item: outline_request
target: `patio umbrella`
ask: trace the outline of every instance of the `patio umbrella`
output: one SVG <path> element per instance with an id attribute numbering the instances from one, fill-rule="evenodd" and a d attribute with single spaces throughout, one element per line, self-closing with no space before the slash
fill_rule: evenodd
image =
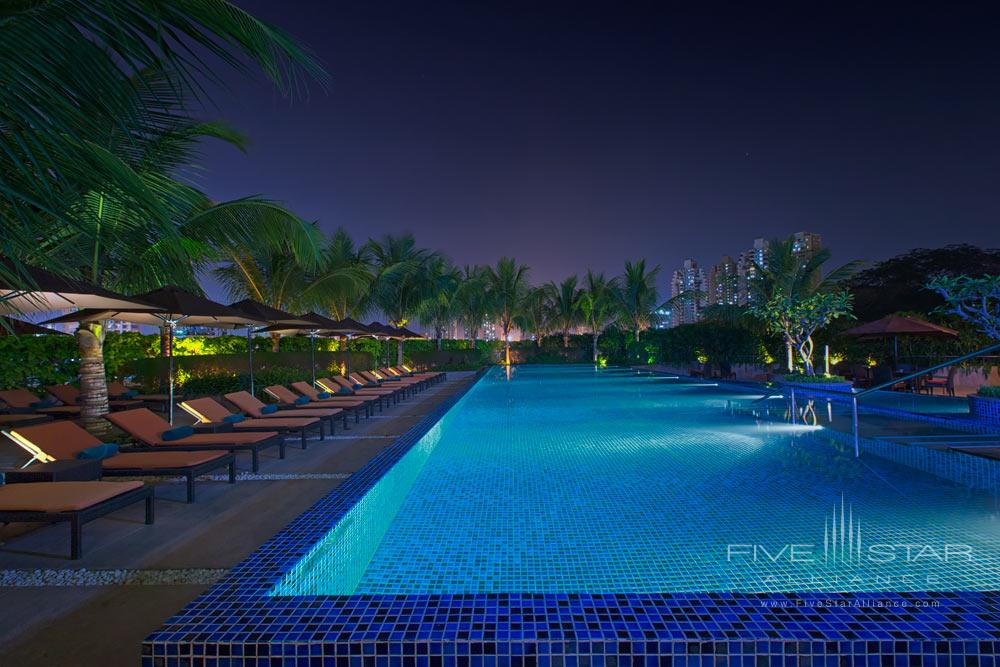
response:
<path id="1" fill-rule="evenodd" d="M 394 327 L 375 321 L 368 325 L 369 331 L 377 338 L 381 340 L 391 340 L 389 339 L 402 340 L 406 338 L 400 330 Z M 385 357 L 385 361 L 388 366 L 389 360 L 389 352 L 386 348 Z"/>
<path id="2" fill-rule="evenodd" d="M 26 335 L 68 335 L 66 333 L 14 318 L 0 316 L 0 336 L 13 335 L 21 336 Z"/>
<path id="3" fill-rule="evenodd" d="M 352 338 L 356 336 L 363 336 L 371 334 L 367 326 L 351 318 L 347 317 L 336 321 L 337 327 L 327 332 L 334 335 L 340 335 L 346 337 L 345 354 L 346 360 L 345 364 L 348 377 L 351 372 L 350 349 L 350 343 Z"/>
<path id="4" fill-rule="evenodd" d="M 315 384 L 315 337 L 321 333 L 328 333 L 337 328 L 339 322 L 313 312 L 297 316 L 298 323 L 287 323 L 283 322 L 258 330 L 262 332 L 289 334 L 307 334 L 310 339 L 310 358 L 312 383 Z"/>
<path id="5" fill-rule="evenodd" d="M 270 325 L 279 324 L 309 324 L 294 315 L 266 305 L 250 299 L 245 299 L 228 305 L 229 307 L 253 318 L 257 322 L 266 323 Z M 247 323 L 246 332 L 248 351 L 248 363 L 250 379 L 250 393 L 254 395 L 255 389 L 252 342 L 253 325 Z"/>
<path id="6" fill-rule="evenodd" d="M 17 285 L 0 276 L 0 313 L 47 312 L 65 310 L 69 308 L 130 308 L 140 310 L 150 310 L 152 306 L 141 301 L 137 298 L 127 297 L 86 282 L 64 278 L 40 268 L 28 267 L 26 273 L 22 273 L 26 283 L 34 287 Z M 15 268 L 8 260 L 0 259 L 9 272 L 16 272 Z"/>
<path id="7" fill-rule="evenodd" d="M 855 327 L 845 332 L 845 335 L 866 339 L 887 338 L 892 338 L 893 344 L 893 360 L 895 365 L 898 358 L 898 336 L 903 335 L 947 338 L 960 336 L 958 331 L 941 326 L 913 317 L 898 315 L 889 315 L 878 320 Z"/>
<path id="8" fill-rule="evenodd" d="M 233 329 L 263 322 L 225 305 L 191 293 L 175 286 L 167 286 L 135 297 L 143 303 L 151 304 L 157 310 L 103 309 L 86 309 L 49 320 L 45 323 L 75 321 L 116 320 L 168 328 L 169 349 L 168 362 L 169 399 L 168 408 L 169 421 L 173 424 L 174 408 L 174 383 L 173 344 L 175 327 L 181 322 L 196 326 L 208 326 Z"/>

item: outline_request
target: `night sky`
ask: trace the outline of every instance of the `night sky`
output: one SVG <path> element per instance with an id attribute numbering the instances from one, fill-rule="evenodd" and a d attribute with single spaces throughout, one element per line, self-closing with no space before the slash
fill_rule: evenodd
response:
<path id="1" fill-rule="evenodd" d="M 353 2 L 237 0 L 237 4 L 295 34 L 317 52 L 333 78 L 329 90 L 289 104 L 264 82 L 231 76 L 231 90 L 217 93 L 218 114 L 248 133 L 253 141 L 249 156 L 221 146 L 206 147 L 204 188 L 217 199 L 260 193 L 278 200 L 329 231 L 342 224 L 356 239 L 411 230 L 422 245 L 446 251 L 457 263 L 490 263 L 507 254 L 531 265 L 536 283 L 592 268 L 617 274 L 627 258 L 645 257 L 668 273 L 690 255 L 707 268 L 723 254 L 737 255 L 756 237 L 784 236 L 801 229 L 821 233 L 838 260 L 884 258 L 910 248 L 960 242 L 1000 246 L 1000 48 L 988 2 L 977 8 L 940 5 L 940 11 L 888 6 L 804 3 L 771 10 L 690 2 L 682 9 L 619 3 Z"/>

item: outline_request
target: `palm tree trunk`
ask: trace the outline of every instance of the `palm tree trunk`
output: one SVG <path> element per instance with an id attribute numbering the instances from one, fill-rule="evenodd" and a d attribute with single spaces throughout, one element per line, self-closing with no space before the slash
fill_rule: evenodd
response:
<path id="1" fill-rule="evenodd" d="M 84 322 L 79 325 L 75 335 L 80 355 L 80 391 L 81 420 L 86 427 L 96 426 L 102 422 L 101 417 L 109 411 L 106 379 L 103 355 L 103 322 Z"/>
<path id="2" fill-rule="evenodd" d="M 271 339 L 272 343 L 271 350 L 274 354 L 275 353 L 279 352 L 280 348 L 280 340 L 281 336 L 277 333 L 271 333 Z"/>
<path id="3" fill-rule="evenodd" d="M 172 349 L 170 337 L 171 335 L 169 326 L 159 326 L 160 336 L 160 357 L 167 357 L 172 355 Z"/>
<path id="4" fill-rule="evenodd" d="M 397 366 L 401 366 L 404 362 L 403 351 L 404 353 L 404 340 L 400 339 L 397 344 Z"/>
<path id="5" fill-rule="evenodd" d="M 504 344 L 505 350 L 505 364 L 509 367 L 511 362 L 510 359 L 510 346 L 509 341 L 505 338 Z"/>
<path id="6" fill-rule="evenodd" d="M 598 361 L 598 344 L 599 334 L 595 331 L 593 335 L 592 346 L 592 352 L 593 362 L 596 364 Z"/>
<path id="7" fill-rule="evenodd" d="M 563 332 L 563 337 L 562 335 L 564 349 L 568 349 L 569 347 L 569 336 L 568 332 Z"/>
<path id="8" fill-rule="evenodd" d="M 635 341 L 638 342 L 640 341 L 640 326 L 637 324 L 635 328 Z"/>

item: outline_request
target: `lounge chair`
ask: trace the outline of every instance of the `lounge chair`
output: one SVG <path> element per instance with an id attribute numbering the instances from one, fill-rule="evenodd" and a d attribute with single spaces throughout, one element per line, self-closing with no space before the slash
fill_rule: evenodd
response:
<path id="1" fill-rule="evenodd" d="M 315 387 L 321 392 L 325 392 L 331 395 L 331 398 L 343 401 L 361 401 L 366 407 L 368 417 L 374 413 L 374 408 L 376 405 L 381 413 L 383 407 L 383 398 L 387 396 L 381 393 L 369 394 L 360 394 L 351 389 L 345 389 L 333 380 L 329 378 L 324 377 L 315 379 Z"/>
<path id="2" fill-rule="evenodd" d="M 140 477 L 145 476 L 167 477 L 178 476 L 186 479 L 187 502 L 193 502 L 195 497 L 195 478 L 223 467 L 228 467 L 230 484 L 235 482 L 235 455 L 226 451 L 140 451 L 132 452 L 125 450 L 102 460 L 102 476 Z M 15 429 L 6 435 L 41 462 L 78 458 L 83 451 L 103 444 L 97 438 L 74 422 L 60 421 Z"/>
<path id="3" fill-rule="evenodd" d="M 240 432 L 277 431 L 283 433 L 300 434 L 302 449 L 307 449 L 308 430 L 317 430 L 321 440 L 326 436 L 323 420 L 317 417 L 295 417 L 285 416 L 281 419 L 266 419 L 248 418 L 240 413 L 232 412 L 212 398 L 201 398 L 184 401 L 180 404 L 181 408 L 193 416 L 202 424 L 216 424 Z M 239 421 L 227 421 L 239 418 Z"/>
<path id="4" fill-rule="evenodd" d="M 0 428 L 5 429 L 21 427 L 44 423 L 52 421 L 51 415 L 31 414 L 0 414 Z"/>
<path id="5" fill-rule="evenodd" d="M 256 419 L 283 419 L 287 417 L 313 417 L 328 420 L 333 433 L 334 421 L 338 419 L 342 420 L 344 429 L 347 429 L 347 410 L 341 407 L 315 408 L 310 407 L 285 409 L 275 412 L 264 412 L 267 405 L 246 391 L 241 391 L 223 395 L 225 399 L 244 413 Z M 359 404 L 351 407 L 364 407 Z"/>
<path id="6" fill-rule="evenodd" d="M 32 392 L 25 389 L 11 389 L 0 391 L 0 400 L 6 405 L 10 412 L 22 414 L 29 413 L 48 415 L 55 418 L 73 418 L 80 416 L 80 406 L 55 405 L 55 401 L 42 399 Z"/>
<path id="7" fill-rule="evenodd" d="M 45 386 L 46 391 L 65 405 L 74 406 L 79 406 L 80 390 L 71 385 L 63 384 Z M 142 402 L 138 400 L 126 399 L 113 399 L 109 397 L 109 407 L 112 409 L 125 409 L 142 406 Z"/>
<path id="8" fill-rule="evenodd" d="M 353 391 L 359 395 L 373 395 L 382 396 L 388 399 L 392 399 L 394 403 L 398 403 L 400 399 L 401 387 L 383 387 L 376 381 L 361 377 L 356 374 L 352 373 L 349 378 L 342 376 L 335 376 L 331 378 L 341 386 Z"/>
<path id="9" fill-rule="evenodd" d="M 147 403 L 166 404 L 169 400 L 168 394 L 141 394 L 134 390 L 130 389 L 120 382 L 114 381 L 107 381 L 108 396 L 117 399 L 131 399 L 141 401 Z"/>
<path id="10" fill-rule="evenodd" d="M 240 452 L 249 452 L 252 460 L 252 472 L 259 471 L 259 454 L 263 449 L 278 446 L 280 458 L 285 458 L 285 438 L 276 431 L 252 433 L 196 433 L 172 440 L 164 440 L 162 436 L 173 428 L 167 421 L 147 408 L 140 408 L 132 410 L 110 413 L 103 417 L 148 447 L 160 451 L 192 451 L 225 450 L 233 453 Z"/>
<path id="11" fill-rule="evenodd" d="M 416 377 L 425 378 L 433 384 L 446 380 L 447 376 L 446 372 L 434 371 L 418 371 L 403 365 L 404 366 L 389 367 L 389 370 L 394 371 L 403 375 L 407 375 L 411 377 Z"/>
<path id="12" fill-rule="evenodd" d="M 82 525 L 119 509 L 140 501 L 145 501 L 145 524 L 152 524 L 154 520 L 154 498 L 152 490 L 139 481 L 106 482 L 102 481 L 83 481 L 79 482 L 40 482 L 0 485 L 0 522 L 69 522 L 71 529 L 71 559 L 79 559 L 82 554 Z"/>
<path id="13" fill-rule="evenodd" d="M 273 385 L 265 388 L 265 392 L 276 400 L 281 409 L 292 409 L 308 407 L 333 408 L 347 409 L 346 405 L 355 404 L 362 398 L 353 396 L 332 396 L 325 398 L 319 398 L 317 392 L 314 396 L 293 392 L 287 387 L 280 385 Z M 355 417 L 356 424 L 359 420 L 359 412 L 361 407 L 365 407 L 366 417 L 371 415 L 368 403 L 361 406 L 354 405 Z M 300 386 L 310 387 L 309 383 L 301 382 Z M 293 387 L 298 383 L 292 383 Z"/>
<path id="14" fill-rule="evenodd" d="M 424 378 L 413 377 L 395 372 L 388 368 L 380 368 L 369 373 L 386 383 L 399 383 L 410 388 L 411 392 L 415 389 L 421 391 L 429 386 L 429 381 Z"/>
<path id="15" fill-rule="evenodd" d="M 395 398 L 396 402 L 407 397 L 408 394 L 412 395 L 417 388 L 408 381 L 403 382 L 401 378 L 395 377 L 391 379 L 384 377 L 379 373 L 375 371 L 360 371 L 362 372 L 353 373 L 348 377 L 356 383 L 362 384 L 364 388 L 372 388 L 384 390 L 391 390 L 396 392 Z"/>
<path id="16" fill-rule="evenodd" d="M 408 379 L 416 383 L 420 389 L 429 388 L 436 380 L 436 376 L 429 374 L 422 374 L 407 372 L 395 367 L 385 367 L 379 369 L 380 374 L 387 377 L 398 377 L 402 379 Z"/>

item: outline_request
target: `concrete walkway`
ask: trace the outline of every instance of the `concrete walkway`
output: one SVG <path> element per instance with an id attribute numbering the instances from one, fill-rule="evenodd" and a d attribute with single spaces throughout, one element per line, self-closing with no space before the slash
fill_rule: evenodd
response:
<path id="1" fill-rule="evenodd" d="M 76 562 L 68 559 L 69 537 L 66 524 L 47 526 L 25 533 L 23 525 L 0 529 L 0 665 L 138 665 L 141 640 L 303 511 L 335 487 L 427 414 L 435 405 L 473 381 L 472 373 L 449 373 L 449 379 L 384 412 L 381 418 L 365 420 L 326 442 L 313 439 L 305 452 L 297 447 L 297 438 L 290 438 L 286 460 L 269 451 L 262 460 L 260 475 L 247 475 L 233 486 L 221 481 L 199 482 L 197 503 L 184 504 L 184 484 L 166 481 L 157 485 L 157 515 L 155 525 L 144 526 L 140 505 L 125 509 L 84 526 L 84 557 Z M 249 464 L 241 460 L 244 473 Z"/>

